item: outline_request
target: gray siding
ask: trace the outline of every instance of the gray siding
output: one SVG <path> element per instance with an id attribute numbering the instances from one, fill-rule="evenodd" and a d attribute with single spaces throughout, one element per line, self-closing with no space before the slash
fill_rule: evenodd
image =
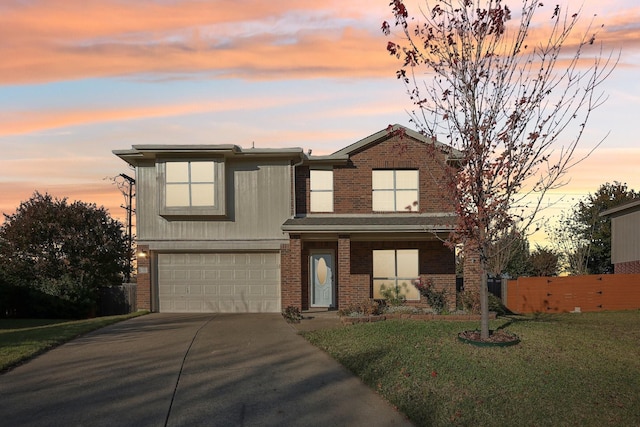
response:
<path id="1" fill-rule="evenodd" d="M 227 218 L 195 220 L 169 220 L 159 215 L 158 183 L 155 165 L 139 166 L 137 172 L 138 183 L 137 196 L 137 236 L 139 242 L 149 244 L 152 250 L 216 250 L 279 249 L 279 243 L 286 241 L 280 226 L 291 216 L 291 185 L 290 162 L 283 160 L 267 161 L 260 159 L 254 161 L 227 159 L 226 166 L 226 190 Z"/>
<path id="2" fill-rule="evenodd" d="M 611 255 L 613 264 L 640 260 L 640 210 L 616 217 L 611 217 L 612 225 L 612 249 Z"/>

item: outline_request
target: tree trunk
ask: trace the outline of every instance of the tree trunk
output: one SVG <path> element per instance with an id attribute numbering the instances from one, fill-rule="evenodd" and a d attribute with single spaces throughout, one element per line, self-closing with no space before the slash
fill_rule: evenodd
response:
<path id="1" fill-rule="evenodd" d="M 489 338 L 489 313 L 488 294 L 487 273 L 487 269 L 483 262 L 481 275 L 482 274 L 480 286 L 480 299 L 481 321 L 481 338 L 484 340 Z"/>

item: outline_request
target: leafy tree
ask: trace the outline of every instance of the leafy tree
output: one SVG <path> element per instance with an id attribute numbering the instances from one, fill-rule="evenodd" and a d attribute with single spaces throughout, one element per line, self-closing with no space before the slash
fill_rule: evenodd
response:
<path id="1" fill-rule="evenodd" d="M 488 248 L 488 273 L 493 276 L 500 276 L 507 273 L 510 277 L 516 277 L 529 275 L 529 244 L 526 238 L 515 229 L 511 228 L 503 232 L 501 236 Z"/>
<path id="2" fill-rule="evenodd" d="M 562 270 L 572 275 L 583 275 L 588 273 L 586 261 L 590 246 L 590 242 L 582 237 L 582 233 L 575 232 L 583 227 L 577 223 L 575 215 L 571 212 L 563 212 L 556 222 L 547 226 L 546 233 L 557 253 L 559 254 Z"/>
<path id="3" fill-rule="evenodd" d="M 37 192 L 29 200 L 21 203 L 13 215 L 5 215 L 5 222 L 0 228 L 0 270 L 4 271 L 7 281 L 14 286 L 31 290 L 33 295 L 49 296 L 48 301 L 52 304 L 63 304 L 66 309 L 54 314 L 65 316 L 85 315 L 96 302 L 98 288 L 119 283 L 126 272 L 128 251 L 127 240 L 120 222 L 111 218 L 106 210 L 102 207 L 77 201 L 69 204 L 66 199 L 59 199 Z M 56 307 L 41 307 L 42 311 L 56 311 Z"/>
<path id="4" fill-rule="evenodd" d="M 419 131 L 456 149 L 447 151 L 448 162 L 455 161 L 459 167 L 455 171 L 442 164 L 453 207 L 459 218 L 455 230 L 447 240 L 450 245 L 461 244 L 478 259 L 483 272 L 488 272 L 490 248 L 509 229 L 515 227 L 523 233 L 533 224 L 546 191 L 560 186 L 567 171 L 579 160 L 574 155 L 591 113 L 604 99 L 596 91 L 609 74 L 615 62 L 601 57 L 598 50 L 589 62 L 585 58 L 596 36 L 590 29 L 576 39 L 574 35 L 580 13 L 565 13 L 558 5 L 549 11 L 551 26 L 545 39 L 529 40 L 534 16 L 544 6 L 536 0 L 522 0 L 522 11 L 515 25 L 510 25 L 511 10 L 499 0 L 442 0 L 435 3 L 427 1 L 419 22 L 412 19 L 402 0 L 393 0 L 390 4 L 400 34 L 387 44 L 387 51 L 399 60 L 401 65 L 396 75 L 403 82 L 414 105 L 412 119 Z M 489 337 L 487 284 L 484 279 L 480 289 L 482 339 Z M 559 148 L 560 135 L 567 130 L 575 130 L 573 137 L 561 139 L 567 144 Z M 382 25 L 383 33 L 391 35 L 391 26 L 386 20 Z M 446 150 L 445 146 L 434 144 L 434 149 Z"/>
<path id="5" fill-rule="evenodd" d="M 554 250 L 544 247 L 536 246 L 536 249 L 530 254 L 528 262 L 529 264 L 529 271 L 532 276 L 539 276 L 544 277 L 557 276 L 559 269 L 559 256 Z"/>
<path id="6" fill-rule="evenodd" d="M 554 244 L 563 255 L 567 268 L 571 274 L 606 274 L 613 273 L 613 266 L 611 262 L 611 224 L 609 218 L 600 217 L 600 213 L 606 210 L 636 199 L 640 198 L 640 193 L 627 187 L 627 183 L 614 182 L 606 183 L 600 186 L 596 192 L 579 201 L 568 214 L 561 216 L 557 226 L 552 228 L 548 233 Z"/>

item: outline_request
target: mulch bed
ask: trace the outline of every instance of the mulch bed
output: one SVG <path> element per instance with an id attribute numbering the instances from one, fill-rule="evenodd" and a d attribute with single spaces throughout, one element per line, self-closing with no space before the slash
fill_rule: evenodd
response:
<path id="1" fill-rule="evenodd" d="M 426 314 L 403 314 L 396 313 L 392 314 L 388 314 L 373 316 L 352 317 L 344 316 L 340 317 L 342 324 L 349 324 L 364 323 L 388 320 L 393 319 L 431 320 L 460 321 L 479 321 L 481 317 L 476 314 L 456 314 L 448 315 Z M 496 319 L 496 313 L 494 312 L 489 312 L 489 319 Z"/>

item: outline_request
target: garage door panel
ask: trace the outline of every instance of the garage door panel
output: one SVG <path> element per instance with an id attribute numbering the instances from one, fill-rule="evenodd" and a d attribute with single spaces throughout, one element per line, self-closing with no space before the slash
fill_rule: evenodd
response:
<path id="1" fill-rule="evenodd" d="M 280 257 L 278 253 L 211 253 L 207 254 L 158 254 L 158 278 L 159 310 L 165 312 L 280 312 Z"/>

